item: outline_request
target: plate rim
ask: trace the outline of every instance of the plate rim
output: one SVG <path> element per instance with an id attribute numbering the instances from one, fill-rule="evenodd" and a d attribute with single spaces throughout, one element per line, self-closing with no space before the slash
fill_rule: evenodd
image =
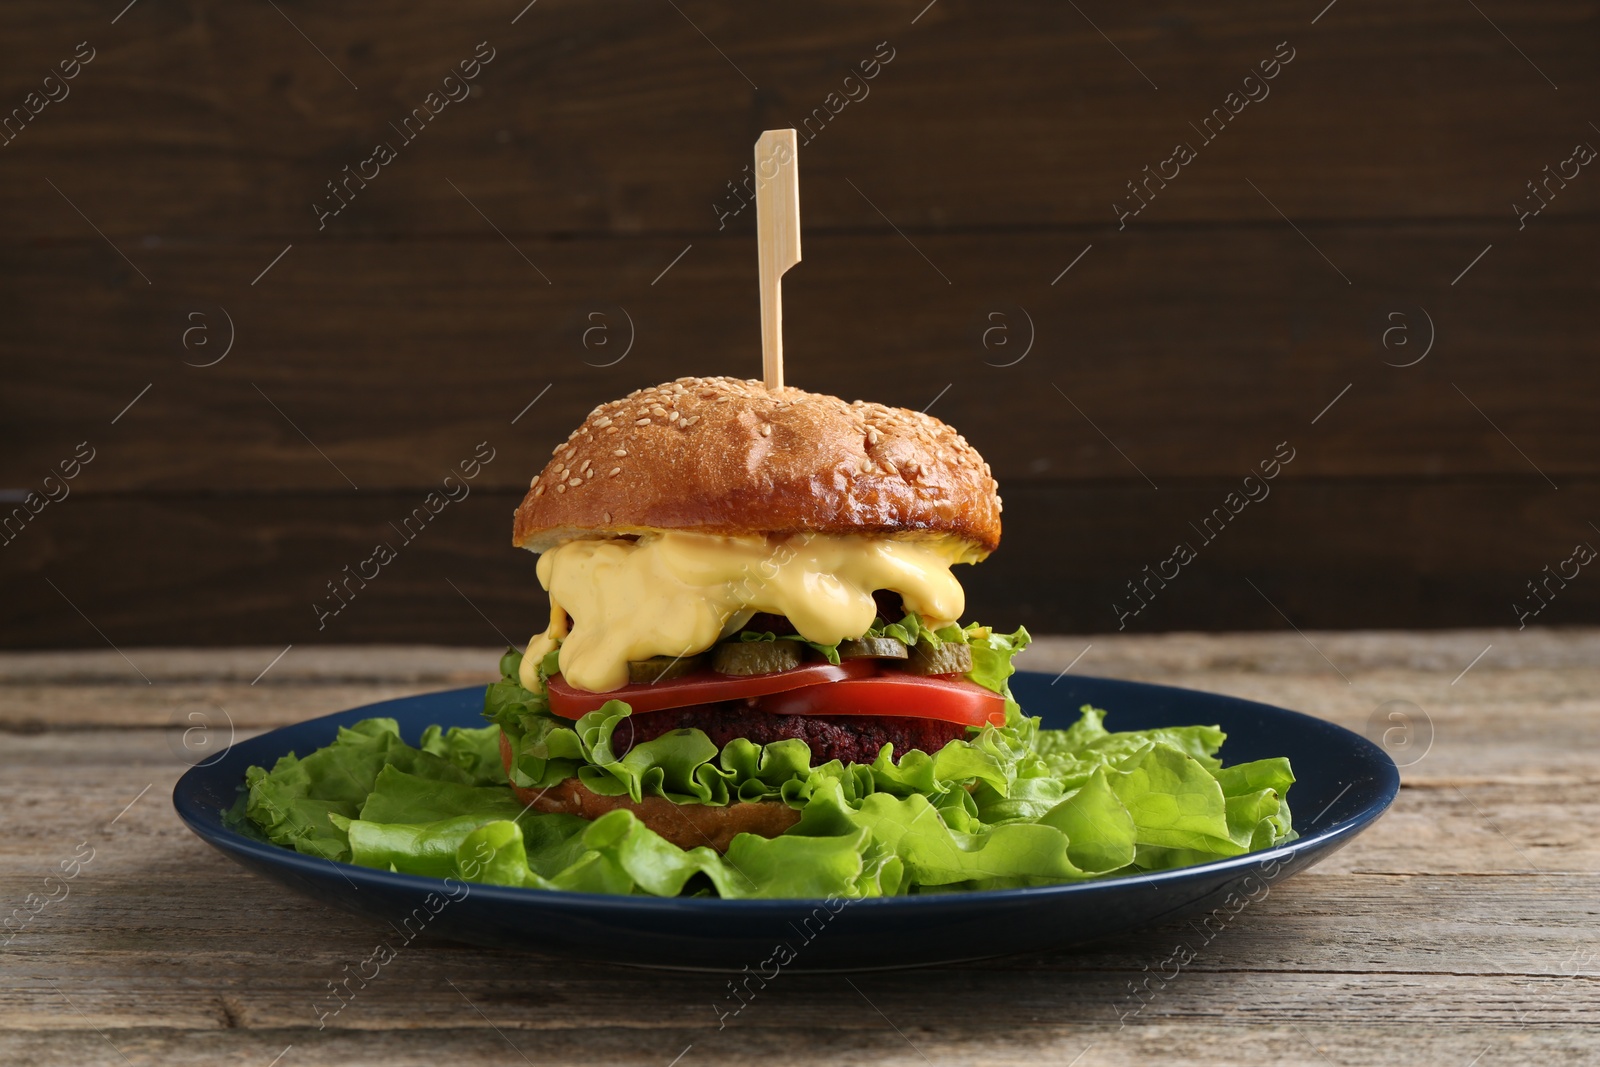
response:
<path id="1" fill-rule="evenodd" d="M 675 912 L 732 909 L 744 912 L 792 910 L 802 905 L 824 905 L 830 900 L 846 899 L 851 907 L 937 910 L 954 902 L 1018 904 L 1083 893 L 1154 886 L 1207 874 L 1223 874 L 1276 860 L 1280 867 L 1290 864 L 1300 852 L 1340 845 L 1380 818 L 1392 805 L 1400 790 L 1399 769 L 1387 752 L 1369 739 L 1334 722 L 1302 712 L 1226 694 L 1127 679 L 1080 675 L 1082 681 L 1226 701 L 1287 718 L 1301 727 L 1332 731 L 1359 753 L 1376 760 L 1376 798 L 1355 815 L 1316 832 L 1269 848 L 1174 869 L 1025 887 L 857 898 L 795 897 L 740 899 L 610 894 L 509 886 L 396 872 L 303 854 L 286 847 L 254 840 L 223 824 L 223 810 L 214 811 L 200 802 L 200 796 L 237 747 L 262 742 L 279 733 L 365 713 L 362 718 L 377 717 L 386 706 L 479 691 L 483 686 L 457 687 L 386 699 L 275 727 L 188 768 L 173 786 L 172 803 L 181 821 L 193 833 L 220 851 L 322 878 L 328 866 L 349 881 L 352 873 L 391 889 L 424 894 L 452 882 L 471 887 L 470 894 L 513 905 L 581 906 L 586 909 Z M 1048 671 L 1017 671 L 1016 676 L 1048 678 Z"/>

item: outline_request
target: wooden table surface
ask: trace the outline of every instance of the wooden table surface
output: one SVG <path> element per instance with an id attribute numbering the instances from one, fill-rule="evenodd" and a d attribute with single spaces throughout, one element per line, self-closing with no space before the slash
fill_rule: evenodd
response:
<path id="1" fill-rule="evenodd" d="M 239 736 L 372 700 L 487 679 L 494 651 L 418 648 L 293 649 L 256 680 L 280 649 L 0 654 L 0 901 L 9 912 L 34 894 L 57 897 L 0 948 L 0 1064 L 279 1064 L 615 1064 L 793 1063 L 1107 1065 L 1149 1063 L 1354 1065 L 1363 1064 L 1600 1063 L 1600 630 L 1058 638 L 1039 641 L 1025 665 L 1058 671 L 1090 646 L 1073 671 L 1160 681 L 1281 703 L 1360 730 L 1386 701 L 1411 701 L 1416 728 L 1395 807 L 1358 841 L 1238 915 L 1186 968 L 1152 981 L 1142 1009 L 1131 994 L 1187 934 L 1177 923 L 1095 948 L 932 969 L 853 976 L 786 974 L 721 1031 L 713 1009 L 725 980 L 574 963 L 435 941 L 410 947 L 322 1031 L 312 1005 L 343 966 L 363 959 L 383 932 L 374 925 L 293 896 L 214 853 L 178 823 L 168 796 L 184 766 L 182 730 L 203 723 Z M 45 885 L 65 862 L 77 875 Z"/>

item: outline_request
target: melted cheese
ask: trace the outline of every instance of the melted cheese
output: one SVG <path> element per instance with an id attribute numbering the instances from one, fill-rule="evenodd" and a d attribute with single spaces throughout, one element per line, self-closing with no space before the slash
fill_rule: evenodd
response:
<path id="1" fill-rule="evenodd" d="M 550 621 L 547 630 L 531 639 L 519 666 L 519 680 L 523 687 L 534 692 L 542 691 L 543 686 L 538 674 L 538 667 L 547 654 L 556 649 L 568 632 L 566 613 L 552 600 Z"/>
<path id="2" fill-rule="evenodd" d="M 520 668 L 524 686 L 537 681 L 536 665 L 559 641 L 561 673 L 570 686 L 601 693 L 627 684 L 629 661 L 700 653 L 759 611 L 786 616 L 805 639 L 826 644 L 859 637 L 875 622 L 874 590 L 898 592 L 905 606 L 935 627 L 955 622 L 964 610 L 964 592 L 949 570 L 956 563 L 973 561 L 969 547 L 952 539 L 899 540 L 881 537 L 804 534 L 781 537 L 725 537 L 685 532 L 658 532 L 633 541 L 617 539 L 574 540 L 547 551 L 538 559 L 537 576 L 551 597 L 552 627 L 531 641 Z"/>

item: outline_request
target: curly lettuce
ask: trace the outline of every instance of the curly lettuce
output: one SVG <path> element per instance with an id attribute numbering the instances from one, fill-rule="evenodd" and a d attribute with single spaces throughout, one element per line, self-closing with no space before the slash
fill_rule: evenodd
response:
<path id="1" fill-rule="evenodd" d="M 502 679 L 485 692 L 486 728 L 429 730 L 415 749 L 401 739 L 394 720 L 371 719 L 341 731 L 334 743 L 303 758 L 284 756 L 272 769 L 250 768 L 238 817 L 263 837 L 303 852 L 383 869 L 531 888 L 664 896 L 714 894 L 724 897 L 858 897 L 1026 886 L 1178 867 L 1272 846 L 1294 836 L 1286 794 L 1294 779 L 1286 759 L 1268 759 L 1226 768 L 1216 756 L 1226 737 L 1215 726 L 1112 732 L 1103 727 L 1104 711 L 1085 705 L 1069 730 L 1046 730 L 1017 707 L 1007 686 L 1015 655 L 1029 643 L 1025 629 L 1006 636 L 978 626 L 928 631 L 912 616 L 900 639 L 962 642 L 974 652 L 971 679 L 1007 697 L 1007 723 L 975 729 L 936 752 L 882 750 L 872 763 L 813 762 L 804 741 L 787 740 L 761 745 L 739 738 L 719 750 L 701 730 L 676 730 L 615 755 L 632 713 L 615 699 L 574 722 L 551 716 L 544 696 L 519 685 L 515 651 L 502 658 Z M 784 803 L 799 812 L 798 824 L 777 838 L 738 835 L 723 855 L 707 847 L 683 849 L 658 836 L 625 808 L 592 821 L 525 808 L 511 795 L 499 751 L 502 734 L 511 747 L 510 782 L 535 792 L 573 777 L 600 795 L 712 805 L 761 800 Z"/>

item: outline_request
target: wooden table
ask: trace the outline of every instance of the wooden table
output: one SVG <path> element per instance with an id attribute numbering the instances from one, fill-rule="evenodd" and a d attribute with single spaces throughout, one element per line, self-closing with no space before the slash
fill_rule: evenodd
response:
<path id="1" fill-rule="evenodd" d="M 407 1065 L 803 1063 L 938 1064 L 1419 1064 L 1600 1063 L 1600 630 L 1532 631 L 1060 638 L 1040 641 L 1027 663 L 1058 671 L 1092 643 L 1074 671 L 1168 682 L 1256 698 L 1313 712 L 1360 731 L 1385 701 L 1412 701 L 1432 728 L 1431 748 L 1403 771 L 1404 788 L 1392 811 L 1356 843 L 1247 908 L 1176 977 L 1155 979 L 1141 1009 L 1130 994 L 1188 932 L 1178 923 L 1085 952 L 1049 953 L 954 967 L 852 976 L 786 974 L 722 1031 L 713 1010 L 724 979 L 596 966 L 434 942 L 410 948 L 321 1032 L 312 1002 L 382 935 L 375 926 L 290 895 L 222 858 L 181 827 L 167 797 L 183 767 L 181 730 L 229 716 L 239 736 L 366 701 L 486 679 L 494 651 L 401 648 L 293 649 L 253 684 L 280 649 L 0 655 L 0 903 L 18 908 L 30 893 L 58 896 L 0 951 L 0 1064 L 240 1064 L 258 1067 L 345 1063 Z M 77 858 L 75 879 L 45 883 Z"/>

